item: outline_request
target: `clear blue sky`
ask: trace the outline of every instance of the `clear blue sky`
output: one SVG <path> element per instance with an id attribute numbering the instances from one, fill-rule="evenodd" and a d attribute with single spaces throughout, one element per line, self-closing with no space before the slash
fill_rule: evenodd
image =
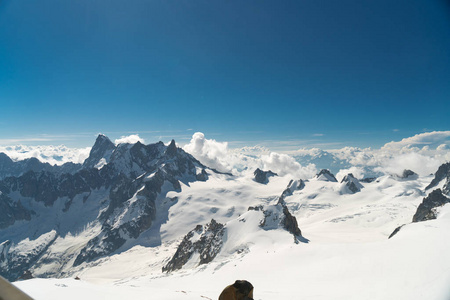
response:
<path id="1" fill-rule="evenodd" d="M 216 140 L 269 144 L 263 141 L 288 141 L 306 146 L 339 142 L 357 146 L 375 146 L 425 131 L 450 130 L 450 2 L 442 0 L 401 0 L 355 1 L 315 0 L 275 1 L 257 0 L 235 1 L 165 0 L 51 1 L 7 0 L 0 3 L 0 140 L 17 139 L 25 143 L 44 144 L 34 138 L 47 137 L 49 143 L 73 146 L 90 146 L 96 133 L 102 132 L 114 138 L 131 133 L 138 133 L 150 143 L 160 138 L 166 142 L 171 135 L 180 142 L 197 130 Z"/>

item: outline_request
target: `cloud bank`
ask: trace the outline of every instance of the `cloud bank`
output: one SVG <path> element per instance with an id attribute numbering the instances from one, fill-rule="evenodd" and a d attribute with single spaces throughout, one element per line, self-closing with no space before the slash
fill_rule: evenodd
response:
<path id="1" fill-rule="evenodd" d="M 67 162 L 79 163 L 83 163 L 85 159 L 89 156 L 89 154 L 91 147 L 81 148 L 69 148 L 63 145 L 57 146 L 30 146 L 19 145 L 15 146 L 4 146 L 0 147 L 0 151 L 8 155 L 12 160 L 17 161 L 26 159 L 34 157 L 38 159 L 43 162 L 46 162 L 53 165 L 61 165 Z"/>
<path id="2" fill-rule="evenodd" d="M 205 165 L 223 172 L 230 172 L 234 174 L 251 175 L 255 169 L 260 168 L 264 170 L 271 170 L 281 176 L 290 175 L 296 178 L 300 178 L 305 179 L 313 176 L 317 171 L 314 165 L 309 165 L 306 167 L 301 166 L 294 158 L 286 154 L 271 152 L 267 149 L 262 147 L 246 147 L 239 149 L 229 150 L 227 142 L 219 142 L 213 139 L 207 139 L 204 134 L 200 132 L 196 132 L 189 143 L 182 148 L 192 155 Z"/>

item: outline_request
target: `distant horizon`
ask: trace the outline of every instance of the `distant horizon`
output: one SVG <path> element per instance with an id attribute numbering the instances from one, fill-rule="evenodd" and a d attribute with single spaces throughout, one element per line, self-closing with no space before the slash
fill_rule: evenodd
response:
<path id="1" fill-rule="evenodd" d="M 309 149 L 318 148 L 322 150 L 333 150 L 348 147 L 378 149 L 390 143 L 398 143 L 402 141 L 416 137 L 438 135 L 435 147 L 445 143 L 450 148 L 450 131 L 424 131 L 416 134 L 400 136 L 402 132 L 396 131 L 396 135 L 401 137 L 394 139 L 390 139 L 386 138 L 384 142 L 365 145 L 360 144 L 334 140 L 331 142 L 320 141 L 323 135 L 315 134 L 310 136 L 310 139 L 297 140 L 293 139 L 279 140 L 231 140 L 222 140 L 224 136 L 220 134 L 208 135 L 200 131 L 187 130 L 183 135 L 181 131 L 176 132 L 172 135 L 168 132 L 161 131 L 145 132 L 134 131 L 120 133 L 118 132 L 101 132 L 89 134 L 90 133 L 63 136 L 51 135 L 40 135 L 24 137 L 19 137 L 15 139 L 0 139 L 0 153 L 2 148 L 19 146 L 21 145 L 30 147 L 45 146 L 65 146 L 69 148 L 89 148 L 93 146 L 98 135 L 102 134 L 108 137 L 112 142 L 119 143 L 121 139 L 126 140 L 132 138 L 130 143 L 134 143 L 138 140 L 145 144 L 153 144 L 161 141 L 167 144 L 173 139 L 181 147 L 189 144 L 195 133 L 198 132 L 204 134 L 206 139 L 214 140 L 220 143 L 226 143 L 230 149 L 238 149 L 246 147 L 262 147 L 274 152 L 289 153 L 301 149 Z M 415 143 L 422 147 L 432 143 L 427 141 L 416 141 L 409 145 L 413 147 Z"/>

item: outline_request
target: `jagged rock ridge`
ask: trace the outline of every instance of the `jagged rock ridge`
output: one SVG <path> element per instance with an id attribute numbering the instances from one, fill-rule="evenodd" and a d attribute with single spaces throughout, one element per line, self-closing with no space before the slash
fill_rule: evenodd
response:
<path id="1" fill-rule="evenodd" d="M 213 260 L 221 250 L 223 243 L 223 237 L 225 234 L 226 229 L 224 224 L 220 224 L 213 219 L 206 226 L 199 225 L 185 236 L 178 247 L 176 252 L 172 258 L 162 269 L 163 272 L 171 272 L 182 268 L 191 258 L 196 252 L 199 256 L 198 265 L 207 264 Z"/>
<path id="2" fill-rule="evenodd" d="M 173 140 L 167 147 L 161 142 L 155 144 L 143 145 L 142 143 L 113 145 L 106 136 L 99 135 L 89 157 L 81 169 L 74 173 L 59 173 L 44 171 L 29 171 L 19 176 L 6 178 L 0 181 L 0 228 L 4 229 L 0 234 L 0 238 L 7 244 L 18 245 L 22 239 L 33 237 L 38 239 L 54 231 L 57 240 L 59 228 L 67 228 L 70 222 L 77 219 L 76 214 L 80 213 L 80 207 L 87 205 L 98 212 L 90 212 L 91 218 L 80 216 L 86 222 L 93 222 L 101 225 L 101 231 L 90 239 L 73 260 L 75 266 L 91 261 L 119 250 L 124 244 L 138 239 L 141 234 L 152 227 L 159 210 L 167 210 L 175 201 L 165 201 L 163 206 L 158 204 L 158 199 L 164 199 L 168 191 L 180 191 L 180 181 L 186 183 L 198 180 L 207 181 L 210 170 L 190 155 L 177 147 Z M 32 251 L 25 256 L 21 256 L 21 248 L 3 247 L 3 259 L 0 263 L 0 274 L 11 280 L 15 280 L 32 267 L 42 255 L 42 251 Z M 8 236 L 8 228 L 15 225 L 17 221 L 25 221 L 34 224 L 46 224 L 37 228 L 29 228 L 19 236 L 15 236 L 13 241 Z M 17 257 L 24 257 L 19 264 L 10 259 L 12 253 Z M 54 219 L 53 223 L 48 217 L 44 222 L 39 221 L 44 215 Z M 39 209 L 39 214 L 34 211 L 35 207 Z M 78 208 L 71 209 L 74 205 Z"/>

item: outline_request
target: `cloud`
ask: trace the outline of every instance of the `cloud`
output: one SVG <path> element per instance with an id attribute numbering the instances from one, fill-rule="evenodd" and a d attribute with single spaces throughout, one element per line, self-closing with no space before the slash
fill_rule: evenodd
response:
<path id="1" fill-rule="evenodd" d="M 385 150 L 401 150 L 405 148 L 409 148 L 415 146 L 423 146 L 427 145 L 430 147 L 436 148 L 441 144 L 445 142 L 450 142 L 450 131 L 434 131 L 432 132 L 428 132 L 415 135 L 411 137 L 405 138 L 400 141 L 396 142 L 393 141 L 386 144 L 380 149 Z"/>
<path id="2" fill-rule="evenodd" d="M 115 142 L 116 145 L 124 143 L 133 144 L 138 143 L 136 142 L 140 142 L 144 144 L 146 144 L 145 143 L 144 139 L 143 139 L 136 134 L 132 134 L 134 135 L 124 136 L 123 135 L 120 139 L 116 139 Z"/>
<path id="3" fill-rule="evenodd" d="M 266 170 L 271 170 L 282 176 L 289 175 L 295 178 L 300 178 L 305 179 L 313 176 L 317 171 L 314 165 L 310 165 L 305 168 L 298 163 L 289 155 L 272 152 L 266 148 L 257 146 L 253 147 L 246 147 L 230 150 L 227 142 L 219 142 L 213 139 L 207 139 L 204 134 L 200 132 L 196 132 L 192 137 L 191 142 L 183 147 L 185 151 L 191 154 L 206 166 L 225 172 L 231 172 L 234 174 L 240 174 L 246 176 L 252 176 L 253 172 L 257 167 Z"/>
<path id="4" fill-rule="evenodd" d="M 190 144 L 186 144 L 183 148 L 186 152 L 190 153 L 205 165 L 223 172 L 227 172 L 231 171 L 231 167 L 226 160 L 227 155 L 228 151 L 228 144 L 225 142 L 218 142 L 213 139 L 206 139 L 203 133 L 197 132 L 193 134 Z"/>
<path id="5" fill-rule="evenodd" d="M 2 152 L 9 156 L 12 160 L 17 161 L 26 159 L 34 157 L 38 159 L 42 162 L 46 162 L 53 165 L 61 165 L 67 162 L 82 163 L 89 155 L 91 147 L 81 148 L 69 148 L 63 145 L 57 146 L 32 146 L 19 145 L 15 146 L 4 146 L 0 147 L 0 152 Z"/>
<path id="6" fill-rule="evenodd" d="M 260 159 L 263 163 L 263 169 L 267 170 L 271 170 L 275 172 L 281 176 L 290 175 L 299 178 L 303 179 L 312 177 L 318 172 L 314 165 L 310 164 L 305 168 L 300 165 L 294 158 L 286 154 L 280 154 L 272 151 L 269 155 L 262 155 Z"/>

